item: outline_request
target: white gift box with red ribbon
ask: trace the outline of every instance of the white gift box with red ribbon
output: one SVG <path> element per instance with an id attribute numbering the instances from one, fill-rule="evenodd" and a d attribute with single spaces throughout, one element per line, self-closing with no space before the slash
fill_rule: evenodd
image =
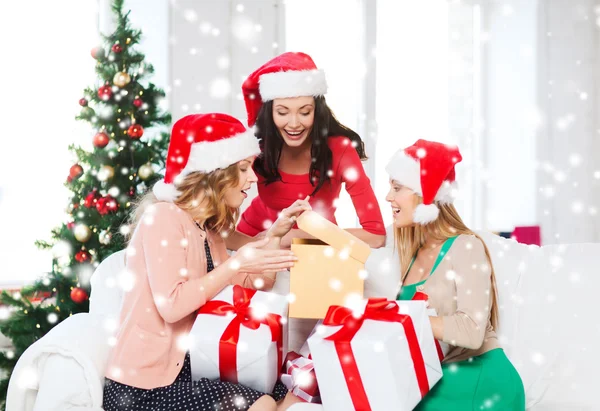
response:
<path id="1" fill-rule="evenodd" d="M 428 295 L 422 292 L 417 291 L 411 300 L 418 301 L 425 301 L 428 309 L 427 311 L 429 316 L 437 317 L 437 311 L 433 308 L 429 307 L 428 299 Z M 450 350 L 450 345 L 440 340 L 435 340 L 436 347 L 440 361 L 442 361 Z"/>
<path id="2" fill-rule="evenodd" d="M 286 357 L 283 374 L 281 376 L 281 381 L 288 389 L 294 395 L 306 402 L 313 403 L 320 403 L 320 399 L 318 386 L 314 369 L 314 365 L 312 360 L 298 354 L 294 352 L 290 352 Z"/>
<path id="3" fill-rule="evenodd" d="M 425 301 L 390 301 L 375 298 L 369 300 L 363 312 L 355 312 L 345 307 L 331 306 L 322 326 L 308 340 L 324 408 L 328 411 L 345 411 L 354 410 L 367 411 L 412 410 L 442 377 L 442 370 L 435 344 Z"/>
<path id="4" fill-rule="evenodd" d="M 288 303 L 286 298 L 277 294 L 247 289 L 237 285 L 227 287 L 199 309 L 197 317 L 190 333 L 190 356 L 192 379 L 197 380 L 201 378 L 216 379 L 240 384 L 268 394 L 272 391 L 279 376 L 283 360 L 283 353 L 287 348 L 287 317 Z"/>

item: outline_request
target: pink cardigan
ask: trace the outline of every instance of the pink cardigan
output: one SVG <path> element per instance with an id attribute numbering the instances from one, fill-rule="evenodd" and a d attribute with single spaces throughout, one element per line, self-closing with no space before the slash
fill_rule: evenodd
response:
<path id="1" fill-rule="evenodd" d="M 196 311 L 208 300 L 215 296 L 205 294 L 203 285 L 212 280 L 207 275 L 206 255 L 204 245 L 205 233 L 196 226 L 190 215 L 173 204 L 161 202 L 145 212 L 126 251 L 126 272 L 122 274 L 123 284 L 130 284 L 130 290 L 125 292 L 120 313 L 120 329 L 117 336 L 117 342 L 111 354 L 106 373 L 107 378 L 128 385 L 145 389 L 151 389 L 172 384 L 181 370 L 187 349 L 184 338 L 190 331 L 194 321 Z M 208 232 L 208 241 L 215 267 L 224 262 L 228 257 L 223 239 L 218 233 Z M 272 287 L 273 281 L 263 276 L 240 274 L 233 277 L 232 283 L 253 289 L 252 281 L 260 277 L 265 281 L 265 288 Z"/>

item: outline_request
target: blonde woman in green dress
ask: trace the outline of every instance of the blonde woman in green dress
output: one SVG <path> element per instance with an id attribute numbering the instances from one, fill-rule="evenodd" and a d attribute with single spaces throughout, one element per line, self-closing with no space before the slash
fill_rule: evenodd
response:
<path id="1" fill-rule="evenodd" d="M 498 312 L 495 276 L 488 249 L 482 239 L 466 226 L 452 204 L 456 190 L 455 166 L 462 158 L 457 147 L 419 139 L 415 144 L 396 153 L 386 168 L 390 176 L 390 190 L 386 198 L 392 207 L 395 237 L 402 268 L 402 285 L 397 300 L 411 300 L 418 291 L 427 295 L 429 307 L 436 309 L 437 317 L 430 317 L 434 338 L 449 345 L 442 364 L 443 377 L 418 405 L 417 410 L 525 410 L 524 388 L 520 376 L 505 354 L 497 339 Z"/>

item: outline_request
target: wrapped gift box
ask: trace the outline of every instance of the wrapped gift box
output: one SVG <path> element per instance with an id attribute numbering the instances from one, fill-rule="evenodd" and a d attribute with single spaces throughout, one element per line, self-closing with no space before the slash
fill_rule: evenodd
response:
<path id="1" fill-rule="evenodd" d="M 265 393 L 271 393 L 279 376 L 283 360 L 283 352 L 287 352 L 287 319 L 288 303 L 286 298 L 277 294 L 246 289 L 236 285 L 227 287 L 211 300 L 201 307 L 190 333 L 190 354 L 192 377 L 195 380 L 202 378 L 217 379 L 241 384 Z"/>
<path id="2" fill-rule="evenodd" d="M 291 298 L 289 315 L 293 318 L 302 318 L 323 319 L 330 305 L 345 305 L 348 298 L 361 298 L 363 294 L 365 273 L 364 265 L 371 251 L 369 245 L 322 217 L 314 211 L 309 211 L 302 214 L 297 220 L 298 227 L 317 239 L 293 239 L 291 249 L 299 259 L 290 270 L 290 290 Z"/>
<path id="3" fill-rule="evenodd" d="M 390 301 L 383 299 L 369 299 L 363 313 L 356 313 L 345 307 L 330 307 L 322 327 L 308 340 L 324 408 L 328 411 L 343 411 L 354 410 L 367 411 L 412 410 L 443 375 L 425 303 L 421 301 Z"/>
<path id="4" fill-rule="evenodd" d="M 281 377 L 281 381 L 288 389 L 294 395 L 306 402 L 313 403 L 320 403 L 320 399 L 313 361 L 295 352 L 290 352 L 286 357 Z"/>
<path id="5" fill-rule="evenodd" d="M 437 312 L 434 308 L 430 308 L 428 304 L 428 296 L 424 293 L 419 291 L 413 296 L 412 300 L 417 301 L 425 301 L 427 308 L 427 312 L 429 316 L 437 317 Z M 442 341 L 438 340 L 434 340 L 440 361 L 442 361 L 450 350 L 450 345 Z"/>

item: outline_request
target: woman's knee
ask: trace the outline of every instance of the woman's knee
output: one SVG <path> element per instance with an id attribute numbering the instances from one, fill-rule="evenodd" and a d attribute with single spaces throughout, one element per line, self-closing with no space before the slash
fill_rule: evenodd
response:
<path id="1" fill-rule="evenodd" d="M 257 400 L 249 409 L 248 411 L 277 411 L 277 405 L 275 401 L 272 397 L 268 395 L 264 395 Z"/>

